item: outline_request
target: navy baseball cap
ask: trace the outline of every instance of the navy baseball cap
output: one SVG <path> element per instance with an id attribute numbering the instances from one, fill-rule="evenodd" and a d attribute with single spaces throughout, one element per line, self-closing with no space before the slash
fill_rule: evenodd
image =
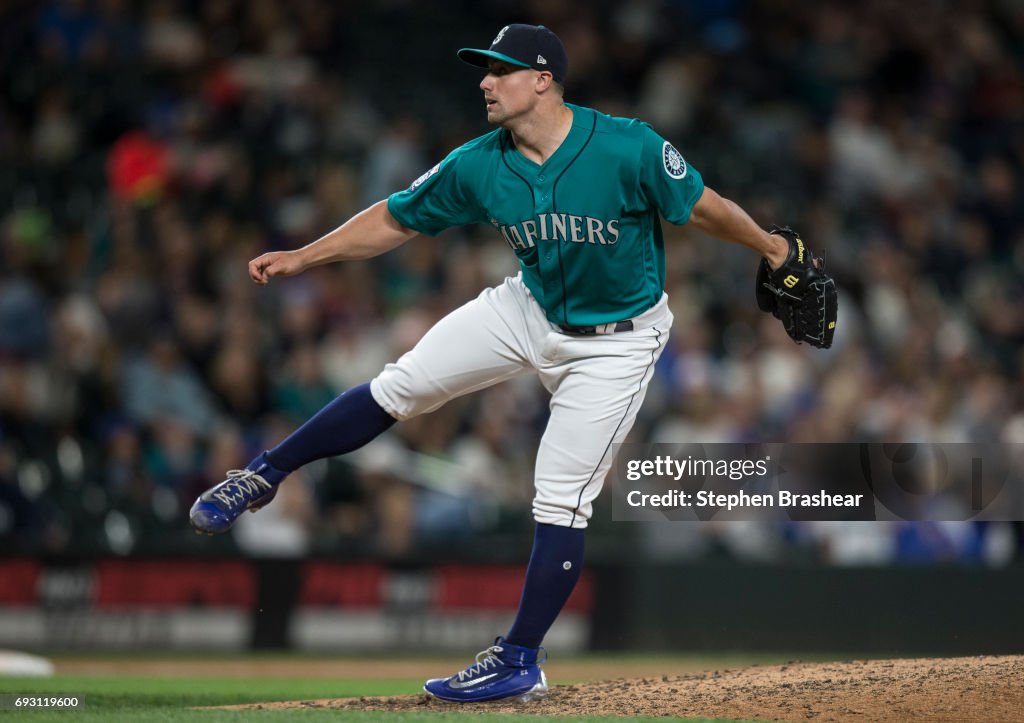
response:
<path id="1" fill-rule="evenodd" d="M 521 67 L 550 72 L 557 83 L 564 83 L 568 68 L 568 58 L 563 44 L 554 32 L 542 25 L 510 24 L 501 29 L 488 50 L 468 48 L 458 50 L 458 57 L 470 65 L 487 68 L 489 60 L 499 60 Z"/>

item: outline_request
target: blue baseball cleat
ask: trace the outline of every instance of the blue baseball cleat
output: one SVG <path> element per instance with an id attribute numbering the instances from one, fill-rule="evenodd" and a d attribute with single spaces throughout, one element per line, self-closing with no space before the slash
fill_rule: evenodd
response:
<path id="1" fill-rule="evenodd" d="M 423 688 L 428 694 L 443 700 L 457 702 L 480 702 L 516 698 L 523 702 L 545 695 L 548 690 L 546 677 L 539 665 L 547 659 L 538 660 L 539 649 L 511 645 L 499 636 L 493 645 L 477 654 L 475 663 L 451 677 L 427 680 Z"/>
<path id="2" fill-rule="evenodd" d="M 243 470 L 232 470 L 227 473 L 227 479 L 204 492 L 197 499 L 190 511 L 190 523 L 197 533 L 212 535 L 226 532 L 243 512 L 247 510 L 254 512 L 271 502 L 277 493 L 278 484 L 289 474 L 273 467 L 269 462 L 265 451 Z"/>

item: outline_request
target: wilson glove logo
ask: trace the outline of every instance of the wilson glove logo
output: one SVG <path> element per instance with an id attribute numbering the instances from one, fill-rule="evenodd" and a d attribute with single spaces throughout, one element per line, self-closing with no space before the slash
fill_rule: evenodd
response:
<path id="1" fill-rule="evenodd" d="M 791 289 L 799 283 L 799 279 L 793 275 L 788 275 L 783 281 L 783 283 L 786 287 Z"/>

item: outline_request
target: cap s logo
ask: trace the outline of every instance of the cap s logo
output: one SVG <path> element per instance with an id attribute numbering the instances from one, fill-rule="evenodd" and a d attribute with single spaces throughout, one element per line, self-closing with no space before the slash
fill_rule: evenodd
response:
<path id="1" fill-rule="evenodd" d="M 440 162 L 433 167 L 418 178 L 412 183 L 409 189 L 411 191 L 416 189 L 439 170 Z"/>
<path id="2" fill-rule="evenodd" d="M 509 27 L 510 26 L 504 26 L 499 32 L 492 42 L 492 46 L 497 44 L 501 41 Z"/>
<path id="3" fill-rule="evenodd" d="M 662 149 L 664 169 L 669 176 L 674 179 L 681 179 L 685 177 L 687 172 L 687 165 L 681 153 L 676 149 L 667 141 L 665 141 Z"/>

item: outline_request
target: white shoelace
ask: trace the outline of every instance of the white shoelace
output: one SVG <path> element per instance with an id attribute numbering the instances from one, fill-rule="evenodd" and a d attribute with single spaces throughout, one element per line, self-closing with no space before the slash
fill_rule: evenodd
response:
<path id="1" fill-rule="evenodd" d="M 497 667 L 501 661 L 495 654 L 504 651 L 501 646 L 494 645 L 476 654 L 476 663 L 470 665 L 466 670 L 458 672 L 458 680 L 461 682 L 485 671 L 491 666 Z M 482 660 L 480 656 L 485 656 Z"/>
<path id="2" fill-rule="evenodd" d="M 243 470 L 231 470 L 227 472 L 227 481 L 212 495 L 223 504 L 231 506 L 237 502 L 248 502 L 255 498 L 258 493 L 264 493 L 274 489 L 272 485 L 254 471 L 247 469 Z"/>

